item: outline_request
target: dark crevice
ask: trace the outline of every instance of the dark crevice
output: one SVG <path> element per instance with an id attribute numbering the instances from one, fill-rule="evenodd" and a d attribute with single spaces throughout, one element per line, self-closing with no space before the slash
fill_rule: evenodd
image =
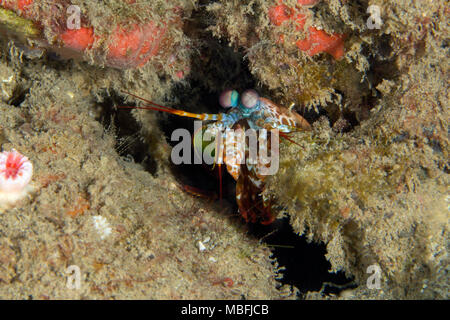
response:
<path id="1" fill-rule="evenodd" d="M 9 104 L 15 106 L 15 107 L 19 107 L 25 100 L 27 95 L 28 94 L 30 89 L 27 87 L 28 88 L 23 88 L 19 86 L 18 87 L 15 91 L 14 90 L 13 96 L 9 102 Z"/>
<path id="2" fill-rule="evenodd" d="M 271 226 L 265 226 L 253 224 L 249 225 L 250 233 L 256 237 L 262 239 L 268 246 L 272 248 L 273 255 L 279 267 L 284 267 L 284 270 L 280 271 L 281 278 L 279 280 L 282 284 L 295 286 L 300 292 L 300 297 L 309 291 L 321 291 L 322 295 L 337 294 L 343 290 L 350 288 L 357 288 L 352 279 L 347 277 L 344 272 L 333 273 L 329 272 L 331 265 L 324 256 L 327 253 L 325 244 L 321 243 L 308 242 L 304 236 L 299 236 L 293 231 L 288 218 L 277 219 Z"/>
<path id="3" fill-rule="evenodd" d="M 116 108 L 116 106 L 125 106 L 129 105 L 118 95 L 113 93 L 108 96 L 105 95 L 104 100 L 99 104 L 101 113 L 99 120 L 106 129 L 113 129 L 116 139 L 115 149 L 119 155 L 130 161 L 133 161 L 142 165 L 144 169 L 153 175 L 155 175 L 157 166 L 155 161 L 149 152 L 150 148 L 148 144 L 141 138 L 141 126 L 133 116 L 129 109 Z"/>

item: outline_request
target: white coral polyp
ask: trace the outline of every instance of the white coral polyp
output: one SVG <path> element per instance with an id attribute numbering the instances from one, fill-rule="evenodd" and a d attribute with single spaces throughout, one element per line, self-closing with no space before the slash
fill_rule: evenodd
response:
<path id="1" fill-rule="evenodd" d="M 95 229 L 97 230 L 99 234 L 101 239 L 105 239 L 106 238 L 111 234 L 112 230 L 106 218 L 103 217 L 99 215 L 92 217 L 93 220 Z"/>
<path id="2" fill-rule="evenodd" d="M 32 164 L 27 157 L 24 156 L 15 150 L 10 151 L 0 152 L 0 205 L 11 204 L 23 197 L 28 192 L 33 170 Z"/>

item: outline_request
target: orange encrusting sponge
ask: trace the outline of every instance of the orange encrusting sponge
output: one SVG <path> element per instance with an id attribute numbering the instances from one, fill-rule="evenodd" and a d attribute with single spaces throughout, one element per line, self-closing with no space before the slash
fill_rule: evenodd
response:
<path id="1" fill-rule="evenodd" d="M 297 1 L 298 5 L 302 6 L 303 5 L 313 5 L 317 4 L 320 0 L 299 0 Z"/>
<path id="2" fill-rule="evenodd" d="M 333 56 L 337 60 L 341 59 L 345 55 L 344 46 L 345 34 L 340 34 L 334 33 L 331 35 L 327 34 L 325 31 L 317 29 L 313 27 L 308 27 L 309 35 L 303 40 L 299 40 L 295 43 L 299 49 L 307 53 L 308 55 L 313 56 L 318 53 L 325 52 Z"/>
<path id="3" fill-rule="evenodd" d="M 274 25 L 279 26 L 285 21 L 290 19 L 293 15 L 293 9 L 283 4 L 279 4 L 281 5 L 274 6 L 270 8 L 268 12 L 270 21 L 274 24 Z"/>
<path id="4" fill-rule="evenodd" d="M 154 22 L 150 22 L 145 24 L 134 24 L 129 28 L 118 25 L 107 39 L 106 43 L 108 43 L 107 60 L 108 64 L 117 67 L 125 67 L 142 66 L 152 57 L 157 55 L 165 32 L 165 28 L 156 27 Z M 60 36 L 64 46 L 77 51 L 83 51 L 91 47 L 97 39 L 101 41 L 102 37 L 95 34 L 93 27 L 84 27 L 74 30 L 65 30 Z"/>
<path id="5" fill-rule="evenodd" d="M 156 26 L 154 22 L 150 22 L 145 24 L 133 24 L 130 29 L 126 29 L 119 25 L 112 34 L 109 40 L 108 53 L 107 57 L 111 64 L 124 67 L 132 65 L 139 66 L 143 65 L 152 57 L 157 55 L 166 30 L 165 28 Z"/>
<path id="6" fill-rule="evenodd" d="M 33 0 L 0 0 L 0 5 L 7 9 L 16 10 L 20 10 L 23 12 L 24 12 L 29 8 L 27 7 L 33 3 Z"/>
<path id="7" fill-rule="evenodd" d="M 31 11 L 29 6 L 35 1 L 31 0 L 0 0 L 0 6 L 6 9 L 14 11 L 21 16 L 31 20 L 42 28 L 51 28 L 52 33 L 56 33 L 56 39 L 60 39 L 56 45 L 52 43 L 47 46 L 51 48 L 55 46 L 55 50 L 61 48 L 70 50 L 73 52 L 83 54 L 87 49 L 92 49 L 94 55 L 106 52 L 106 64 L 118 68 L 130 68 L 142 66 L 152 58 L 158 54 L 167 35 L 167 28 L 166 24 L 158 25 L 156 21 L 133 23 L 129 21 L 122 24 L 113 25 L 110 34 L 101 33 L 94 29 L 86 19 L 82 17 L 82 24 L 81 28 L 75 29 L 69 29 L 66 22 L 67 16 L 64 7 L 55 7 L 52 12 L 50 25 L 46 22 L 41 22 L 38 14 L 34 15 Z M 181 73 L 177 73 L 177 77 L 183 77 Z M 134 0 L 128 0 L 127 3 L 134 3 Z M 41 14 L 43 19 L 46 13 Z M 105 50 L 101 49 L 106 46 Z"/>
<path id="8" fill-rule="evenodd" d="M 93 44 L 95 39 L 94 36 L 94 31 L 92 27 L 82 27 L 79 29 L 75 29 L 71 30 L 69 29 L 63 32 L 60 37 L 64 44 L 64 46 L 78 51 L 83 51 L 88 48 L 90 48 Z"/>
<path id="9" fill-rule="evenodd" d="M 325 52 L 333 56 L 337 60 L 341 59 L 344 55 L 345 52 L 344 47 L 345 34 L 334 33 L 330 35 L 324 31 L 311 26 L 307 29 L 306 36 L 304 39 L 297 40 L 295 43 L 298 48 L 306 53 L 310 56 L 313 56 L 321 52 Z M 294 18 L 294 9 L 288 7 L 280 1 L 278 5 L 269 8 L 269 18 L 275 26 L 280 26 L 284 21 L 295 19 L 296 25 L 297 23 L 296 29 L 300 31 L 304 31 L 304 28 L 308 14 L 299 13 Z M 298 0 L 298 6 L 307 5 L 313 5 L 317 3 L 317 0 Z M 284 39 L 284 35 L 281 35 L 280 39 Z"/>

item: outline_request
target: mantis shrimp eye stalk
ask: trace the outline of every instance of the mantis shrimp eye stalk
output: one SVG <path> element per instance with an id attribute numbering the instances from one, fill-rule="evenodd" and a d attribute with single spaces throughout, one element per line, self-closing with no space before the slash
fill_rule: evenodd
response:
<path id="1" fill-rule="evenodd" d="M 220 105 L 224 108 L 235 107 L 238 105 L 239 95 L 237 91 L 235 90 L 225 90 L 220 96 L 219 101 Z"/>
<path id="2" fill-rule="evenodd" d="M 33 168 L 32 164 L 29 159 L 13 149 L 11 152 L 6 151 L 0 153 L 0 208 L 6 208 L 12 205 L 25 196 L 31 189 L 29 185 L 32 176 Z"/>
<path id="3" fill-rule="evenodd" d="M 242 95 L 241 101 L 244 106 L 245 107 L 250 109 L 256 107 L 259 101 L 259 95 L 256 91 L 252 89 L 249 89 L 245 91 L 244 92 Z"/>

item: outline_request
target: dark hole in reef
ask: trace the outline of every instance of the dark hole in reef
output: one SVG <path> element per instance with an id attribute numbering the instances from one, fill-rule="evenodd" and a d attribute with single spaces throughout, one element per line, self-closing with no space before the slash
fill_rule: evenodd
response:
<path id="1" fill-rule="evenodd" d="M 333 294 L 337 294 L 345 289 L 352 288 L 356 288 L 356 284 L 352 283 L 353 279 L 347 278 L 343 272 L 331 273 L 327 271 L 331 268 L 331 264 L 325 259 L 326 249 L 325 244 L 319 243 L 309 243 L 304 236 L 299 236 L 293 231 L 288 218 L 277 219 L 271 226 L 265 226 L 253 224 L 249 225 L 250 233 L 256 237 L 263 239 L 264 243 L 272 247 L 273 256 L 277 261 L 279 266 L 286 268 L 281 273 L 282 277 L 279 281 L 283 284 L 292 285 L 299 289 L 301 295 L 309 291 L 318 291 L 323 288 L 322 295 Z"/>
<path id="2" fill-rule="evenodd" d="M 140 132 L 141 126 L 132 115 L 129 109 L 114 108 L 117 106 L 131 106 L 131 104 L 125 102 L 120 96 L 113 92 L 108 97 L 105 93 L 103 101 L 99 103 L 100 109 L 100 118 L 99 120 L 106 129 L 114 128 L 114 133 L 116 136 L 116 143 L 115 148 L 118 154 L 131 161 L 130 156 L 136 163 L 140 163 L 144 168 L 147 171 L 154 175 L 156 172 L 156 163 L 149 153 L 150 147 L 141 139 Z"/>
<path id="3" fill-rule="evenodd" d="M 297 110 L 298 115 L 299 114 L 304 118 L 311 124 L 318 120 L 323 116 L 324 116 L 329 119 L 329 117 L 328 112 L 320 105 L 315 108 L 304 108 L 304 107 L 299 110 Z"/>
<path id="4" fill-rule="evenodd" d="M 389 35 L 383 34 L 380 38 L 377 49 L 378 49 L 378 54 L 383 58 L 387 59 L 391 54 L 392 53 L 391 40 L 392 37 Z"/>
<path id="5" fill-rule="evenodd" d="M 368 57 L 369 61 L 370 69 L 367 74 L 369 82 L 375 87 L 385 79 L 388 80 L 393 80 L 397 78 L 400 73 L 395 62 L 396 57 L 391 54 L 393 50 L 391 44 L 392 39 L 390 35 L 382 35 L 373 46 L 364 45 L 363 50 L 364 55 Z"/>
<path id="6" fill-rule="evenodd" d="M 344 111 L 343 114 L 344 119 L 345 119 L 348 121 L 350 125 L 343 130 L 342 131 L 343 133 L 350 132 L 352 128 L 353 128 L 358 125 L 359 125 L 359 121 L 358 121 L 356 116 L 354 112 L 348 112 Z"/>
<path id="7" fill-rule="evenodd" d="M 15 91 L 14 89 L 13 95 L 9 102 L 9 104 L 14 106 L 16 107 L 20 107 L 20 106 L 25 99 L 27 94 L 29 93 L 29 88 L 24 88 L 19 86 Z"/>

